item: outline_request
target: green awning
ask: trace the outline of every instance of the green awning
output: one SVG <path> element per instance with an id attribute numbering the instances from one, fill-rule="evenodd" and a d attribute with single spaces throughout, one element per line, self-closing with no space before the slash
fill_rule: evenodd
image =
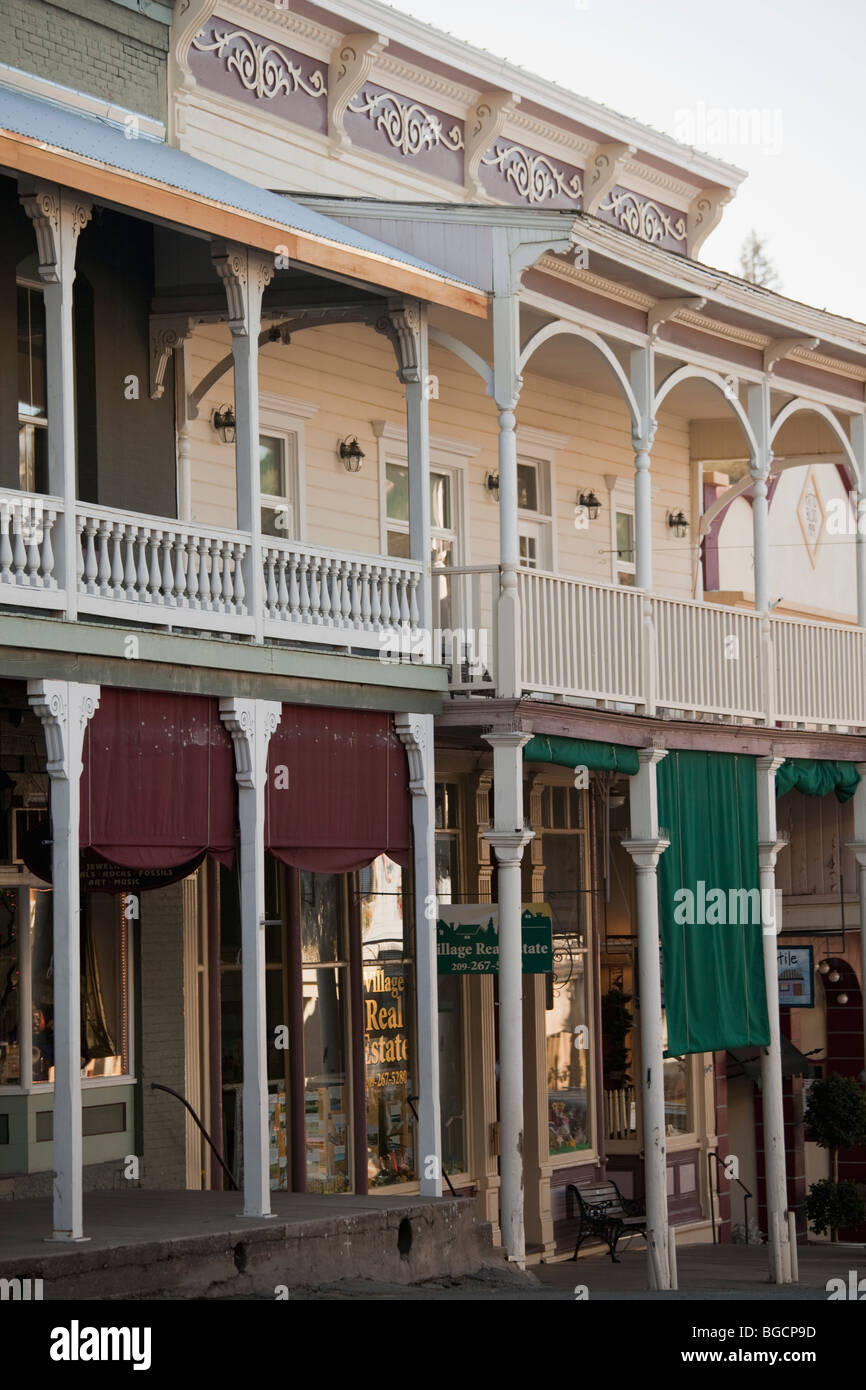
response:
<path id="1" fill-rule="evenodd" d="M 637 749 L 621 745 L 553 736 L 533 736 L 523 748 L 524 760 L 528 762 L 544 762 L 573 768 L 584 766 L 591 771 L 613 771 L 635 776 L 640 768 Z"/>
<path id="2" fill-rule="evenodd" d="M 861 779 L 854 763 L 825 760 L 787 759 L 776 773 L 776 792 L 778 797 L 793 789 L 812 796 L 822 796 L 834 792 L 838 801 L 844 803 L 852 798 Z"/>
<path id="3" fill-rule="evenodd" d="M 769 1044 L 769 1027 L 764 977 L 758 847 L 756 763 L 753 756 L 672 750 L 658 765 L 659 822 L 671 843 L 659 860 L 658 880 L 663 974 L 669 1056 Z"/>

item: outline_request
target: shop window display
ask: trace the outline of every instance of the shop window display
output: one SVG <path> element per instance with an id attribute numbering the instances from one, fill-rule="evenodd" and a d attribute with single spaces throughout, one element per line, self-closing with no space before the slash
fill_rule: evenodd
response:
<path id="1" fill-rule="evenodd" d="M 402 868 L 383 854 L 359 874 L 363 977 L 364 1040 L 368 1181 L 372 1189 L 416 1180 L 418 1176 L 415 1149 L 415 1121 L 409 1099 L 413 1092 L 412 1024 L 410 1007 L 413 996 L 410 925 L 405 910 Z"/>

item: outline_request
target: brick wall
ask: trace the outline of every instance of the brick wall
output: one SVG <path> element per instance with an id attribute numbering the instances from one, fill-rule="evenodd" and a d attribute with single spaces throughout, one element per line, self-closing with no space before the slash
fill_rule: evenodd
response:
<path id="1" fill-rule="evenodd" d="M 175 1097 L 150 1089 L 155 1080 L 185 1095 L 182 898 L 181 883 L 141 895 L 141 971 L 142 1053 L 138 1074 L 141 1081 L 143 1101 L 143 1146 L 142 1187 L 180 1190 L 186 1187 L 185 1148 L 185 1110 Z"/>
<path id="2" fill-rule="evenodd" d="M 170 32 L 166 25 L 109 0 L 0 0 L 0 31 L 3 35 L 2 62 L 161 120 L 166 119 L 166 58 Z"/>

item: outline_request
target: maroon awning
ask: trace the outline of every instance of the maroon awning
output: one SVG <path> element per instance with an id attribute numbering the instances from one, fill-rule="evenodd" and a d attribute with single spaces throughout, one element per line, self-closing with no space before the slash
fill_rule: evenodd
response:
<path id="1" fill-rule="evenodd" d="M 392 715 L 382 712 L 284 705 L 282 719 L 269 744 L 265 828 L 265 845 L 280 860 L 297 868 L 328 873 L 350 872 L 365 866 L 383 852 L 407 867 L 409 863 L 411 818 L 406 752 L 394 731 Z"/>
<path id="2" fill-rule="evenodd" d="M 235 853 L 236 789 L 232 740 L 219 717 L 218 701 L 210 697 L 103 687 L 98 707 L 86 730 L 83 763 L 80 844 L 112 862 L 132 869 L 167 869 L 186 864 L 209 851 L 229 866 Z"/>

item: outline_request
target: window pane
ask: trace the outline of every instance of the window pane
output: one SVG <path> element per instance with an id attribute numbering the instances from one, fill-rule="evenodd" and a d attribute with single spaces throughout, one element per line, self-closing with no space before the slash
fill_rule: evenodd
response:
<path id="1" fill-rule="evenodd" d="M 616 535 L 617 557 L 621 562 L 634 563 L 634 519 L 631 513 L 616 511 Z"/>
<path id="2" fill-rule="evenodd" d="M 348 1137 L 350 1095 L 346 1065 L 346 1015 L 347 987 L 345 967 L 326 967 L 302 971 L 304 1038 L 306 1185 L 309 1192 L 334 1193 L 350 1191 L 350 1150 Z"/>
<path id="3" fill-rule="evenodd" d="M 435 824 L 437 829 L 456 829 L 458 825 L 458 787 L 456 783 L 443 783 L 437 782 L 435 788 Z"/>
<path id="4" fill-rule="evenodd" d="M 543 894 L 552 911 L 554 932 L 578 937 L 580 946 L 586 945 L 583 935 L 584 910 L 582 872 L 583 838 L 576 835 L 551 833 L 542 836 L 543 860 L 545 867 Z"/>
<path id="5" fill-rule="evenodd" d="M 431 541 L 431 561 L 434 566 L 453 566 L 454 562 L 453 545 L 452 541 L 433 537 Z"/>
<path id="6" fill-rule="evenodd" d="M 46 416 L 45 362 L 45 323 L 43 294 L 40 290 L 24 286 L 17 286 L 18 328 L 18 412 L 20 418 Z"/>
<path id="7" fill-rule="evenodd" d="M 388 530 L 387 535 L 387 552 L 390 557 L 410 559 L 410 538 L 408 532 L 400 532 Z"/>
<path id="8" fill-rule="evenodd" d="M 688 1057 L 671 1057 L 664 1060 L 663 1069 L 666 1133 L 672 1135 L 691 1132 L 692 1128 L 688 1079 Z M 667 1049 L 667 1027 L 666 1014 L 663 1010 L 663 1049 Z"/>
<path id="9" fill-rule="evenodd" d="M 30 892 L 29 902 L 27 892 L 19 893 L 20 914 L 28 912 L 31 937 L 31 976 L 33 1031 L 33 1082 L 46 1082 L 54 1080 L 54 1025 L 52 920 L 51 891 Z"/>
<path id="10" fill-rule="evenodd" d="M 635 573 L 628 571 L 618 571 L 616 581 L 618 585 L 626 587 L 634 587 L 636 578 Z"/>
<path id="11" fill-rule="evenodd" d="M 20 1049 L 19 1026 L 20 970 L 19 943 L 26 928 L 26 916 L 29 906 L 29 892 L 25 889 L 3 888 L 0 892 L 0 1084 L 17 1084 L 20 1080 Z M 37 1000 L 34 994 L 34 1014 Z"/>
<path id="12" fill-rule="evenodd" d="M 48 433 L 46 426 L 33 423 L 19 423 L 19 486 L 26 491 L 48 493 L 47 449 Z"/>
<path id="13" fill-rule="evenodd" d="M 589 1117 L 590 1049 L 575 1044 L 589 1033 L 577 1034 L 575 1030 L 588 1024 L 586 989 L 586 956 L 554 938 L 555 969 L 553 991 L 553 1008 L 546 1012 L 548 1100 L 549 1118 L 549 1152 L 551 1156 L 588 1148 L 591 1144 Z"/>
<path id="14" fill-rule="evenodd" d="M 285 482 L 284 443 L 281 438 L 264 435 L 259 435 L 260 484 L 261 493 L 270 496 L 285 497 L 287 493 Z"/>
<path id="15" fill-rule="evenodd" d="M 385 855 L 381 855 L 359 873 L 362 944 L 362 952 L 365 960 L 401 959 L 405 955 L 402 868 Z"/>
<path id="16" fill-rule="evenodd" d="M 341 937 L 341 911 L 340 876 L 301 871 L 301 957 L 304 962 L 335 961 L 343 958 L 340 947 Z"/>
<path id="17" fill-rule="evenodd" d="M 409 504 L 408 467 L 388 462 L 386 466 L 386 514 L 390 519 L 409 522 Z"/>
<path id="18" fill-rule="evenodd" d="M 537 544 L 535 538 L 525 535 L 520 535 L 519 540 L 519 549 L 520 563 L 529 568 L 537 568 Z"/>
<path id="19" fill-rule="evenodd" d="M 124 1074 L 127 1058 L 127 1021 L 125 999 L 125 984 L 127 969 L 123 897 L 118 895 L 89 894 L 84 914 L 85 928 L 82 945 L 82 1034 L 83 1076 L 118 1076 Z"/>
<path id="20" fill-rule="evenodd" d="M 443 903 L 453 903 L 457 883 L 458 855 L 456 836 L 436 836 L 435 852 L 436 858 L 436 898 Z"/>
<path id="21" fill-rule="evenodd" d="M 430 482 L 431 506 L 431 523 L 434 528 L 445 530 L 452 530 L 450 477 L 442 474 L 431 473 Z"/>
<path id="22" fill-rule="evenodd" d="M 462 979 L 457 975 L 444 975 L 438 979 L 439 1005 L 440 1101 L 443 1167 L 447 1173 L 466 1172 L 466 1129 L 463 1054 Z"/>
<path id="23" fill-rule="evenodd" d="M 410 968 L 402 962 L 396 961 L 363 967 L 364 1003 L 368 1179 L 372 1188 L 413 1181 L 417 1175 L 415 1159 L 414 1118 L 407 1099 L 412 1093 L 409 1047 L 410 1027 L 407 1002 L 411 992 Z"/>
<path id="24" fill-rule="evenodd" d="M 517 468 L 518 482 L 518 507 L 523 510 L 538 511 L 538 499 L 537 470 L 534 465 L 526 464 L 518 464 Z"/>

